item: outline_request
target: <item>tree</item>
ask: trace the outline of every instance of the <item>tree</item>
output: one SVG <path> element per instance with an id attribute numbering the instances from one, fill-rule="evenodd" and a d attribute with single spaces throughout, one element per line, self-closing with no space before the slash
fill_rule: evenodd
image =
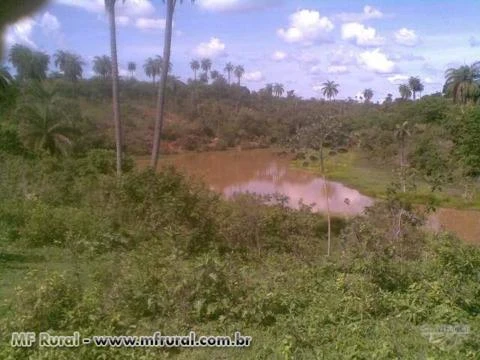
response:
<path id="1" fill-rule="evenodd" d="M 331 222 L 330 209 L 325 167 L 325 147 L 327 142 L 332 143 L 338 142 L 338 139 L 343 138 L 343 132 L 342 125 L 337 116 L 320 114 L 315 113 L 309 117 L 307 126 L 301 128 L 298 133 L 298 143 L 302 146 L 319 152 L 320 168 L 323 179 L 323 184 L 326 202 L 327 214 L 327 224 L 328 228 L 327 233 L 328 240 L 327 247 L 327 255 L 329 256 L 331 252 Z"/>
<path id="2" fill-rule="evenodd" d="M 148 78 L 152 78 L 153 85 L 154 83 L 155 85 L 155 79 L 158 74 L 157 69 L 159 68 L 156 66 L 155 59 L 149 58 L 145 61 L 145 62 L 143 66 L 145 73 Z"/>
<path id="3" fill-rule="evenodd" d="M 374 94 L 372 89 L 368 88 L 363 91 L 363 96 L 365 100 L 366 103 L 369 103 L 373 97 Z"/>
<path id="4" fill-rule="evenodd" d="M 288 90 L 287 93 L 287 98 L 295 98 L 295 90 Z"/>
<path id="5" fill-rule="evenodd" d="M 24 103 L 20 105 L 17 111 L 18 117 L 20 121 L 20 132 L 28 147 L 35 151 L 46 150 L 52 155 L 59 154 L 66 154 L 69 148 L 72 144 L 72 138 L 76 131 L 69 123 L 69 119 L 71 115 L 71 108 L 66 106 L 61 103 L 61 98 L 56 90 L 50 90 L 40 83 L 34 83 L 30 89 Z"/>
<path id="6" fill-rule="evenodd" d="M 104 55 L 100 57 L 99 56 L 95 56 L 93 62 L 93 71 L 104 79 L 106 80 L 107 78 L 111 76 L 112 72 L 112 63 L 110 57 Z"/>
<path id="7" fill-rule="evenodd" d="M 446 91 L 447 95 L 452 95 L 454 102 L 465 104 L 471 99 L 474 103 L 480 96 L 480 62 L 476 62 L 469 66 L 465 65 L 458 68 L 450 68 L 446 70 L 445 75 L 446 82 L 444 87 Z"/>
<path id="8" fill-rule="evenodd" d="M 135 62 L 129 62 L 127 66 L 128 70 L 130 73 L 132 79 L 134 78 L 135 70 L 136 72 L 136 67 L 137 67 Z"/>
<path id="9" fill-rule="evenodd" d="M 194 73 L 194 79 L 196 82 L 197 78 L 197 72 L 200 68 L 200 64 L 198 60 L 193 60 L 190 62 L 190 66 L 192 70 Z"/>
<path id="10" fill-rule="evenodd" d="M 385 104 L 391 104 L 393 101 L 393 96 L 390 92 L 388 95 L 387 93 L 387 96 L 384 101 Z"/>
<path id="11" fill-rule="evenodd" d="M 14 80 L 6 67 L 0 65 L 0 120 L 2 117 L 3 113 L 14 106 L 18 93 L 16 86 L 14 84 Z"/>
<path id="12" fill-rule="evenodd" d="M 411 90 L 413 94 L 413 100 L 416 100 L 416 95 L 419 91 L 421 93 L 424 89 L 424 87 L 419 77 L 411 77 L 409 78 L 408 83 Z"/>
<path id="13" fill-rule="evenodd" d="M 241 65 L 237 65 L 234 70 L 234 73 L 238 80 L 238 85 L 240 85 L 241 79 L 243 75 L 245 72 L 244 67 Z"/>
<path id="14" fill-rule="evenodd" d="M 213 80 L 215 80 L 219 78 L 220 76 L 220 75 L 219 71 L 215 70 L 214 70 L 210 72 L 210 78 Z"/>
<path id="15" fill-rule="evenodd" d="M 73 87 L 72 90 L 75 95 L 75 90 L 77 81 L 82 77 L 83 73 L 83 67 L 85 64 L 79 55 L 65 51 L 59 50 L 54 55 L 54 61 L 55 65 L 62 73 L 64 78 L 72 82 Z"/>
<path id="16" fill-rule="evenodd" d="M 225 66 L 224 70 L 227 74 L 228 82 L 228 84 L 231 84 L 231 74 L 234 70 L 234 65 L 230 62 L 228 62 Z"/>
<path id="17" fill-rule="evenodd" d="M 208 80 L 208 73 L 210 70 L 212 66 L 212 61 L 210 59 L 206 58 L 205 58 L 201 60 L 201 68 L 203 71 L 207 76 L 207 82 Z"/>
<path id="18" fill-rule="evenodd" d="M 162 56 L 158 55 L 157 54 L 154 60 L 154 65 L 156 74 L 159 75 L 161 74 L 164 64 L 164 60 L 163 60 Z M 168 67 L 168 72 L 171 72 L 173 66 L 171 62 L 169 62 Z"/>
<path id="19" fill-rule="evenodd" d="M 399 125 L 397 123 L 394 133 L 394 137 L 399 141 L 400 151 L 400 169 L 401 173 L 402 191 L 406 193 L 406 156 L 405 152 L 406 146 L 406 139 L 411 135 L 408 124 L 408 120 Z"/>
<path id="20" fill-rule="evenodd" d="M 323 87 L 321 88 L 322 94 L 330 100 L 336 96 L 339 92 L 338 88 L 339 86 L 339 84 L 338 84 L 333 81 L 328 81 L 322 84 Z"/>
<path id="21" fill-rule="evenodd" d="M 112 91 L 112 96 L 113 118 L 115 128 L 116 148 L 116 160 L 117 176 L 121 175 L 122 168 L 123 146 L 123 132 L 120 114 L 119 97 L 119 85 L 118 66 L 117 53 L 116 30 L 116 25 L 115 10 L 116 0 L 105 0 L 105 8 L 109 17 L 110 39 L 111 57 Z"/>
<path id="22" fill-rule="evenodd" d="M 151 158 L 151 168 L 156 169 L 158 161 L 163 124 L 165 99 L 165 93 L 169 67 L 165 65 L 162 69 L 159 85 L 157 103 L 157 107 L 154 131 L 154 135 Z M 164 0 L 166 3 L 166 24 L 164 34 L 164 44 L 163 59 L 168 65 L 170 61 L 173 17 L 176 1 L 177 0 Z"/>
<path id="23" fill-rule="evenodd" d="M 412 95 L 412 91 L 409 85 L 405 84 L 401 84 L 400 86 L 399 84 L 399 91 L 400 95 L 403 100 L 409 100 Z"/>
<path id="24" fill-rule="evenodd" d="M 8 71 L 6 67 L 2 66 L 0 66 L 0 89 L 3 91 L 9 87 L 13 83 L 13 79 L 11 75 Z"/>
<path id="25" fill-rule="evenodd" d="M 273 92 L 274 92 L 276 97 L 278 97 L 282 96 L 284 92 L 284 88 L 283 84 L 277 83 L 275 83 L 273 87 Z"/>
<path id="26" fill-rule="evenodd" d="M 50 57 L 45 53 L 38 51 L 33 51 L 29 48 L 22 45 L 16 44 L 10 49 L 9 60 L 11 62 L 17 73 L 17 78 L 20 80 L 25 80 L 29 79 L 42 80 L 46 78 Z"/>

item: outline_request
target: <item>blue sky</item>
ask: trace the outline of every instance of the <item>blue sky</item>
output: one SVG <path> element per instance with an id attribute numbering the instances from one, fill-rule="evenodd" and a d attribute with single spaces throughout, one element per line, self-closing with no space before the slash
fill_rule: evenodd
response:
<path id="1" fill-rule="evenodd" d="M 188 63 L 194 58 L 210 57 L 213 62 L 213 69 L 222 70 L 227 61 L 243 65 L 246 71 L 243 83 L 252 89 L 258 89 L 271 82 L 279 82 L 303 97 L 319 97 L 320 84 L 327 80 L 334 80 L 340 84 L 339 98 L 354 97 L 365 88 L 373 88 L 376 100 L 383 100 L 388 93 L 398 94 L 398 85 L 411 75 L 419 76 L 425 84 L 425 93 L 440 91 L 443 84 L 443 73 L 446 68 L 480 60 L 480 0 L 402 0 L 353 1 L 293 0 L 199 0 L 192 4 L 187 0 L 178 5 L 175 13 L 172 52 L 173 73 L 185 81 L 193 75 Z M 4 35 L 7 45 L 20 42 L 52 54 L 58 49 L 65 49 L 79 53 L 88 64 L 84 76 L 91 76 L 91 59 L 97 55 L 109 54 L 108 26 L 104 12 L 103 0 L 53 0 L 36 14 L 9 27 Z M 162 53 L 165 5 L 159 0 L 126 0 L 125 4 L 119 3 L 117 11 L 120 71 L 124 74 L 128 61 L 137 62 L 137 77 L 144 78 L 142 66 L 146 58 Z"/>

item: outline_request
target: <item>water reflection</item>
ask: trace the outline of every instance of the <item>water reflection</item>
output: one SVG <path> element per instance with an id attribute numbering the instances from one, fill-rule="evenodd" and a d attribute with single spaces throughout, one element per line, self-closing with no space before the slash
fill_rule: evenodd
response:
<path id="1" fill-rule="evenodd" d="M 193 176 L 199 177 L 214 190 L 220 192 L 229 197 L 238 192 L 249 192 L 263 195 L 267 194 L 280 193 L 289 197 L 289 206 L 298 207 L 301 200 L 306 204 L 316 204 L 312 207 L 318 211 L 326 211 L 326 198 L 322 179 L 317 175 L 295 169 L 290 166 L 290 160 L 286 157 L 277 156 L 270 150 L 235 151 L 185 154 L 163 157 L 162 164 L 173 164 L 178 168 Z M 331 212 L 340 215 L 354 215 L 360 213 L 367 206 L 372 204 L 372 199 L 359 193 L 357 190 L 349 188 L 338 182 L 328 182 L 327 187 Z"/>
<path id="2" fill-rule="evenodd" d="M 259 150 L 194 153 L 166 156 L 161 159 L 161 165 L 173 165 L 190 175 L 202 179 L 212 190 L 222 193 L 228 197 L 238 192 L 250 192 L 264 195 L 278 193 L 290 197 L 289 205 L 295 208 L 299 207 L 299 200 L 306 204 L 315 204 L 314 209 L 321 212 L 326 212 L 326 199 L 322 179 L 317 175 L 290 167 L 290 158 L 277 156 L 270 149 Z M 427 227 L 433 230 L 449 230 L 468 242 L 480 244 L 480 212 L 450 209 L 440 209 L 429 217 Z M 373 203 L 372 199 L 338 182 L 328 182 L 327 187 L 330 209 L 335 215 L 350 216 L 358 214 Z M 148 159 L 140 159 L 136 162 L 140 168 L 148 166 Z"/>

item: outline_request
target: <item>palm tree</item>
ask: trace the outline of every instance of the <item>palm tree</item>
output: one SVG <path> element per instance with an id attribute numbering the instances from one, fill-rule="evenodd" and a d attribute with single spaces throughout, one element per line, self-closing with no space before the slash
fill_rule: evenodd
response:
<path id="1" fill-rule="evenodd" d="M 155 62 L 155 59 L 149 58 L 145 61 L 145 62 L 143 66 L 145 73 L 147 77 L 152 78 L 153 84 L 155 84 L 155 79 L 158 74 L 157 69 L 158 69 Z"/>
<path id="2" fill-rule="evenodd" d="M 452 95 L 454 102 L 458 102 L 465 104 L 470 99 L 475 100 L 478 98 L 480 89 L 480 62 L 476 62 L 469 66 L 465 65 L 458 68 L 450 68 L 446 70 L 445 75 L 446 82 L 444 87 L 448 93 Z"/>
<path id="3" fill-rule="evenodd" d="M 276 82 L 273 86 L 273 91 L 276 97 L 278 97 L 282 96 L 284 92 L 284 88 L 283 84 L 277 83 Z"/>
<path id="4" fill-rule="evenodd" d="M 154 170 L 157 167 L 163 124 L 166 84 L 167 82 L 169 66 L 163 66 L 159 84 L 157 103 L 157 107 L 155 123 L 154 134 L 151 158 L 151 166 Z M 164 44 L 163 59 L 168 65 L 170 62 L 170 58 L 172 34 L 173 17 L 175 6 L 177 0 L 164 0 L 166 3 L 166 23 L 164 35 Z"/>
<path id="5" fill-rule="evenodd" d="M 412 95 L 412 91 L 409 85 L 405 84 L 401 84 L 400 86 L 399 84 L 399 91 L 400 95 L 403 100 L 409 100 Z"/>
<path id="6" fill-rule="evenodd" d="M 338 88 L 339 86 L 339 84 L 338 84 L 333 81 L 328 81 L 322 84 L 323 87 L 321 88 L 322 94 L 330 100 L 336 96 L 339 92 Z"/>
<path id="7" fill-rule="evenodd" d="M 154 64 L 157 76 L 158 75 L 160 75 L 162 71 L 163 65 L 164 67 L 164 62 L 162 56 L 158 55 L 157 54 L 154 60 Z M 171 62 L 169 62 L 168 67 L 168 72 L 171 72 L 173 66 Z"/>
<path id="8" fill-rule="evenodd" d="M 72 144 L 72 137 L 76 132 L 74 128 L 70 125 L 68 120 L 71 111 L 60 103 L 60 98 L 56 90 L 49 90 L 39 83 L 34 83 L 30 89 L 25 102 L 19 106 L 17 113 L 20 123 L 20 129 L 22 137 L 30 148 L 35 151 L 45 150 L 52 154 L 66 154 L 69 148 Z"/>
<path id="9" fill-rule="evenodd" d="M 369 103 L 373 97 L 374 94 L 372 89 L 368 88 L 363 91 L 363 96 L 365 100 L 366 103 Z"/>
<path id="10" fill-rule="evenodd" d="M 416 93 L 418 92 L 422 92 L 424 88 L 423 84 L 422 84 L 420 79 L 417 77 L 413 77 L 413 76 L 409 78 L 408 83 L 413 94 L 413 100 L 416 100 Z"/>
<path id="11" fill-rule="evenodd" d="M 388 93 L 386 98 L 385 99 L 384 103 L 387 104 L 391 104 L 393 101 L 393 95 L 390 93 Z"/>
<path id="12" fill-rule="evenodd" d="M 200 69 L 200 65 L 199 61 L 194 59 L 190 62 L 190 66 L 194 73 L 194 79 L 196 82 L 197 78 L 197 71 Z"/>
<path id="13" fill-rule="evenodd" d="M 17 78 L 20 80 L 33 79 L 42 80 L 46 78 L 50 57 L 45 53 L 38 51 L 33 51 L 29 48 L 15 43 L 10 50 L 9 59 L 17 73 Z"/>
<path id="14" fill-rule="evenodd" d="M 100 57 L 96 55 L 93 61 L 93 71 L 104 79 L 106 79 L 111 76 L 112 72 L 112 64 L 109 56 L 104 55 Z"/>
<path id="15" fill-rule="evenodd" d="M 406 165 L 405 161 L 406 159 L 405 154 L 406 140 L 411 134 L 408 125 L 408 120 L 399 125 L 397 123 L 394 133 L 394 137 L 399 141 L 400 145 L 400 165 L 401 171 L 402 191 L 406 193 L 406 174 L 405 169 Z"/>
<path id="16" fill-rule="evenodd" d="M 13 79 L 6 67 L 2 66 L 0 66 L 0 89 L 3 91 L 9 87 L 13 82 Z"/>
<path id="17" fill-rule="evenodd" d="M 121 175 L 122 168 L 123 146 L 123 133 L 120 115 L 119 96 L 119 85 L 118 66 L 117 53 L 116 30 L 116 25 L 115 10 L 116 0 L 105 0 L 105 8 L 107 12 L 109 20 L 110 36 L 110 43 L 112 68 L 112 96 L 113 118 L 115 128 L 116 148 L 116 158 L 117 176 Z"/>
<path id="18" fill-rule="evenodd" d="M 228 62 L 225 66 L 224 71 L 227 72 L 228 80 L 229 85 L 231 82 L 231 74 L 234 70 L 234 65 L 230 62 Z"/>
<path id="19" fill-rule="evenodd" d="M 273 91 L 274 85 L 270 83 L 268 83 L 267 85 L 266 83 L 265 90 L 266 94 L 270 96 L 271 98 L 273 95 Z"/>
<path id="20" fill-rule="evenodd" d="M 129 62 L 127 66 L 128 70 L 130 73 L 132 79 L 134 78 L 134 74 L 136 70 L 136 63 L 134 62 Z"/>
<path id="21" fill-rule="evenodd" d="M 208 73 L 210 70 L 212 66 L 212 61 L 210 59 L 206 58 L 205 58 L 201 60 L 201 68 L 203 71 L 207 76 L 207 82 L 208 80 Z"/>
<path id="22" fill-rule="evenodd" d="M 58 50 L 54 55 L 54 63 L 57 68 L 62 72 L 65 78 L 73 83 L 77 82 L 80 77 L 81 79 L 83 72 L 83 67 L 85 64 L 79 55 L 62 50 Z"/>
<path id="23" fill-rule="evenodd" d="M 219 71 L 215 70 L 214 70 L 210 72 L 210 78 L 213 80 L 215 80 L 219 78 L 220 76 L 220 75 Z"/>
<path id="24" fill-rule="evenodd" d="M 238 85 L 240 85 L 241 79 L 243 75 L 245 72 L 244 67 L 241 65 L 237 65 L 234 70 L 234 74 L 237 78 L 238 80 Z"/>

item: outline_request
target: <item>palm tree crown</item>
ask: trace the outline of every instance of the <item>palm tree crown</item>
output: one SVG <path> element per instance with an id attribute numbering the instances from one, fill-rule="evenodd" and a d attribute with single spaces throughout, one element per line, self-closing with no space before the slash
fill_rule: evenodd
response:
<path id="1" fill-rule="evenodd" d="M 79 55 L 61 50 L 58 50 L 54 55 L 54 63 L 57 68 L 63 73 L 64 77 L 70 81 L 75 82 L 82 77 L 83 73 L 83 67 L 85 64 Z"/>
<path id="2" fill-rule="evenodd" d="M 339 84 L 338 84 L 333 81 L 327 81 L 321 85 L 324 86 L 321 88 L 322 94 L 330 100 L 330 99 L 335 98 L 335 97 L 339 92 L 338 87 L 339 89 Z"/>
<path id="3" fill-rule="evenodd" d="M 416 100 L 416 95 L 419 91 L 420 93 L 424 90 L 424 86 L 421 81 L 420 78 L 411 76 L 413 77 L 411 77 L 409 78 L 408 83 L 413 94 L 413 100 Z"/>
<path id="4" fill-rule="evenodd" d="M 130 73 L 132 78 L 134 77 L 134 73 L 135 73 L 137 67 L 135 62 L 129 62 L 127 66 L 128 70 Z"/>
<path id="5" fill-rule="evenodd" d="M 39 51 L 33 51 L 29 48 L 15 43 L 10 50 L 9 59 L 17 73 L 17 78 L 21 80 L 30 79 L 36 79 L 40 80 L 46 78 L 46 74 L 50 60 L 49 55 Z"/>
<path id="6" fill-rule="evenodd" d="M 365 100 L 365 102 L 369 103 L 373 97 L 374 94 L 372 89 L 368 88 L 363 91 L 363 96 Z"/>
<path id="7" fill-rule="evenodd" d="M 400 86 L 399 84 L 399 89 L 400 95 L 403 100 L 409 100 L 412 95 L 412 91 L 409 85 L 407 84 L 401 84 Z"/>
<path id="8" fill-rule="evenodd" d="M 276 97 L 278 97 L 282 96 L 284 92 L 284 88 L 283 84 L 277 83 L 276 82 L 273 86 L 273 91 Z"/>
<path id="9" fill-rule="evenodd" d="M 194 80 L 198 79 L 197 78 L 197 71 L 200 69 L 200 65 L 199 61 L 194 59 L 190 62 L 190 66 L 194 73 Z"/>
<path id="10" fill-rule="evenodd" d="M 238 80 L 238 85 L 240 85 L 240 82 L 242 77 L 245 72 L 245 70 L 243 66 L 241 65 L 237 65 L 234 70 L 234 73 Z"/>
<path id="11" fill-rule="evenodd" d="M 110 57 L 109 57 L 105 55 L 101 56 L 95 56 L 94 60 L 93 61 L 93 71 L 98 75 L 106 79 L 106 78 L 111 76 L 112 72 L 112 65 Z"/>
<path id="12" fill-rule="evenodd" d="M 228 62 L 225 66 L 224 71 L 227 72 L 228 80 L 229 85 L 231 81 L 231 74 L 234 70 L 234 65 L 230 62 Z"/>
<path id="13" fill-rule="evenodd" d="M 465 65 L 458 68 L 450 68 L 446 70 L 445 75 L 446 82 L 444 87 L 446 90 L 447 94 L 453 96 L 454 101 L 465 104 L 469 99 L 476 101 L 480 96 L 480 62 L 476 62 L 469 66 Z"/>
<path id="14" fill-rule="evenodd" d="M 27 97 L 27 101 L 21 104 L 17 112 L 21 123 L 21 133 L 27 145 L 31 148 L 37 151 L 42 149 L 47 151 L 51 154 L 65 154 L 72 143 L 72 137 L 76 132 L 69 122 L 71 110 L 62 104 L 56 90 L 50 90 L 40 83 L 34 83 L 30 89 Z"/>

